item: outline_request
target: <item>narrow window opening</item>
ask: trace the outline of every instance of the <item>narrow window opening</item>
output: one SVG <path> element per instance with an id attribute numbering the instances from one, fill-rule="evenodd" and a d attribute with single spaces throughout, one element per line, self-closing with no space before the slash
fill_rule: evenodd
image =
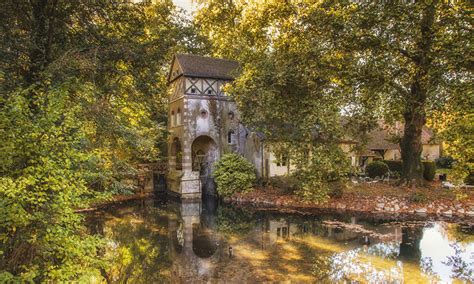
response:
<path id="1" fill-rule="evenodd" d="M 181 125 L 181 111 L 179 107 L 177 110 L 177 116 L 176 121 L 177 119 L 177 125 Z"/>
<path id="2" fill-rule="evenodd" d="M 228 144 L 233 144 L 234 140 L 233 142 L 234 138 L 234 131 L 232 130 L 231 129 L 228 133 L 228 138 L 227 136 L 228 140 Z"/>

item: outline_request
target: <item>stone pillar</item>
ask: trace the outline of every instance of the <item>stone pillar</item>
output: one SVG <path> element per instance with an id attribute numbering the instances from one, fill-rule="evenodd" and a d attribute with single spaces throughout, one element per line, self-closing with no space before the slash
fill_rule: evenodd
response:
<path id="1" fill-rule="evenodd" d="M 192 141 L 188 135 L 184 140 L 183 155 L 183 175 L 181 179 L 181 199 L 200 199 L 202 194 L 201 193 L 201 184 L 200 179 L 199 172 L 193 172 L 192 169 L 192 144 L 191 146 Z"/>

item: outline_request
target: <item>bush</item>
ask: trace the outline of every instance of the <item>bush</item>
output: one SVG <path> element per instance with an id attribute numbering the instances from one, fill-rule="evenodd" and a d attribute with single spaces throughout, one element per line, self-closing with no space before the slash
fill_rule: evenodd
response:
<path id="1" fill-rule="evenodd" d="M 330 189 L 328 195 L 332 198 L 338 199 L 342 198 L 344 190 L 343 187 L 343 185 L 339 184 L 336 186 L 330 187 Z"/>
<path id="2" fill-rule="evenodd" d="M 424 179 L 430 181 L 434 180 L 436 173 L 436 163 L 431 161 L 424 161 L 422 162 L 423 166 L 423 175 Z M 400 176 L 402 173 L 403 162 L 399 160 L 384 160 L 384 163 L 386 163 L 390 171 L 394 173 L 398 173 Z"/>
<path id="3" fill-rule="evenodd" d="M 291 176 L 273 176 L 275 177 L 270 177 L 268 180 L 268 184 L 284 193 L 292 193 L 296 191 L 298 187 L 298 180 L 295 178 Z"/>
<path id="4" fill-rule="evenodd" d="M 474 172 L 471 172 L 470 174 L 465 177 L 464 182 L 465 184 L 470 185 L 474 185 Z"/>
<path id="5" fill-rule="evenodd" d="M 423 166 L 423 176 L 425 180 L 432 181 L 434 180 L 436 173 L 436 163 L 432 161 L 424 161 L 422 162 Z"/>
<path id="6" fill-rule="evenodd" d="M 452 168 L 452 167 L 454 160 L 451 156 L 444 156 L 435 160 L 436 162 L 437 167 L 442 168 Z"/>
<path id="7" fill-rule="evenodd" d="M 213 174 L 217 187 L 218 194 L 222 196 L 230 196 L 236 192 L 242 192 L 250 190 L 256 180 L 255 168 L 252 164 L 239 154 L 231 153 L 224 155 L 216 164 Z"/>
<path id="8" fill-rule="evenodd" d="M 403 165 L 401 160 L 384 160 L 384 163 L 387 164 L 388 167 L 390 171 L 394 173 L 398 173 L 398 175 L 401 175 L 402 171 L 402 165 Z"/>
<path id="9" fill-rule="evenodd" d="M 389 170 L 388 165 L 381 161 L 375 161 L 367 165 L 366 170 L 367 173 L 370 178 L 381 177 L 387 174 Z"/>

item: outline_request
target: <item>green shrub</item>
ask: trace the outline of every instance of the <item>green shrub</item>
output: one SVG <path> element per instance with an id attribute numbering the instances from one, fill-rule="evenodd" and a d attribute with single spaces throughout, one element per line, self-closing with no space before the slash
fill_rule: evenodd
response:
<path id="1" fill-rule="evenodd" d="M 366 171 L 368 175 L 370 178 L 381 177 L 387 174 L 389 170 L 388 165 L 381 161 L 375 161 L 373 162 L 368 164 L 366 168 Z"/>
<path id="2" fill-rule="evenodd" d="M 338 199 L 342 198 L 344 190 L 342 185 L 338 183 L 338 184 L 339 185 L 330 187 L 330 189 L 328 195 L 332 198 Z"/>
<path id="3" fill-rule="evenodd" d="M 387 164 L 387 165 L 389 169 L 392 173 L 398 173 L 400 176 L 402 172 L 402 165 L 403 165 L 401 160 L 384 160 L 384 163 Z"/>
<path id="4" fill-rule="evenodd" d="M 423 178 L 429 181 L 433 181 L 436 174 L 436 163 L 431 161 L 424 161 L 422 162 L 423 166 Z M 402 173 L 403 162 L 399 160 L 385 160 L 384 163 L 386 163 L 390 171 L 394 173 L 398 173 L 400 176 Z"/>
<path id="5" fill-rule="evenodd" d="M 423 166 L 423 176 L 425 180 L 432 181 L 434 180 L 436 173 L 436 163 L 432 161 L 424 161 L 422 162 Z"/>
<path id="6" fill-rule="evenodd" d="M 268 184 L 284 193 L 292 193 L 296 191 L 298 187 L 298 180 L 295 178 L 291 176 L 273 176 L 275 177 L 270 177 L 268 180 Z"/>
<path id="7" fill-rule="evenodd" d="M 465 184 L 470 185 L 474 185 L 474 172 L 471 172 L 470 174 L 465 177 L 464 182 Z"/>
<path id="8" fill-rule="evenodd" d="M 250 190 L 256 180 L 255 168 L 252 164 L 239 154 L 231 153 L 224 155 L 216 164 L 213 174 L 217 187 L 218 194 L 222 196 L 230 196 L 236 192 L 242 192 Z"/>
<path id="9" fill-rule="evenodd" d="M 443 156 L 435 160 L 438 168 L 452 168 L 452 167 L 454 160 L 451 156 Z"/>
<path id="10" fill-rule="evenodd" d="M 416 203 L 423 203 L 427 201 L 427 197 L 425 193 L 423 192 L 414 192 L 410 197 L 410 201 Z"/>

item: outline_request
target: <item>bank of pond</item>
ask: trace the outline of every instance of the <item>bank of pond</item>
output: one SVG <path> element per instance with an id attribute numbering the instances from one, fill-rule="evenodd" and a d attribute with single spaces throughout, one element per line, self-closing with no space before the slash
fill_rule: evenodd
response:
<path id="1" fill-rule="evenodd" d="M 111 264 L 102 274 L 112 282 L 148 283 L 161 282 L 210 282 L 220 281 L 241 282 L 280 281 L 307 282 L 338 282 L 342 281 L 416 283 L 461 281 L 474 282 L 474 227 L 472 223 L 464 222 L 401 220 L 338 213 L 310 215 L 288 214 L 271 211 L 254 211 L 248 208 L 238 208 L 211 200 L 191 202 L 179 202 L 162 198 L 151 198 L 114 205 L 106 209 L 85 213 L 87 226 L 91 233 L 103 235 L 108 240 L 104 257 L 111 260 Z M 90 279 L 97 282 L 101 279 Z"/>

